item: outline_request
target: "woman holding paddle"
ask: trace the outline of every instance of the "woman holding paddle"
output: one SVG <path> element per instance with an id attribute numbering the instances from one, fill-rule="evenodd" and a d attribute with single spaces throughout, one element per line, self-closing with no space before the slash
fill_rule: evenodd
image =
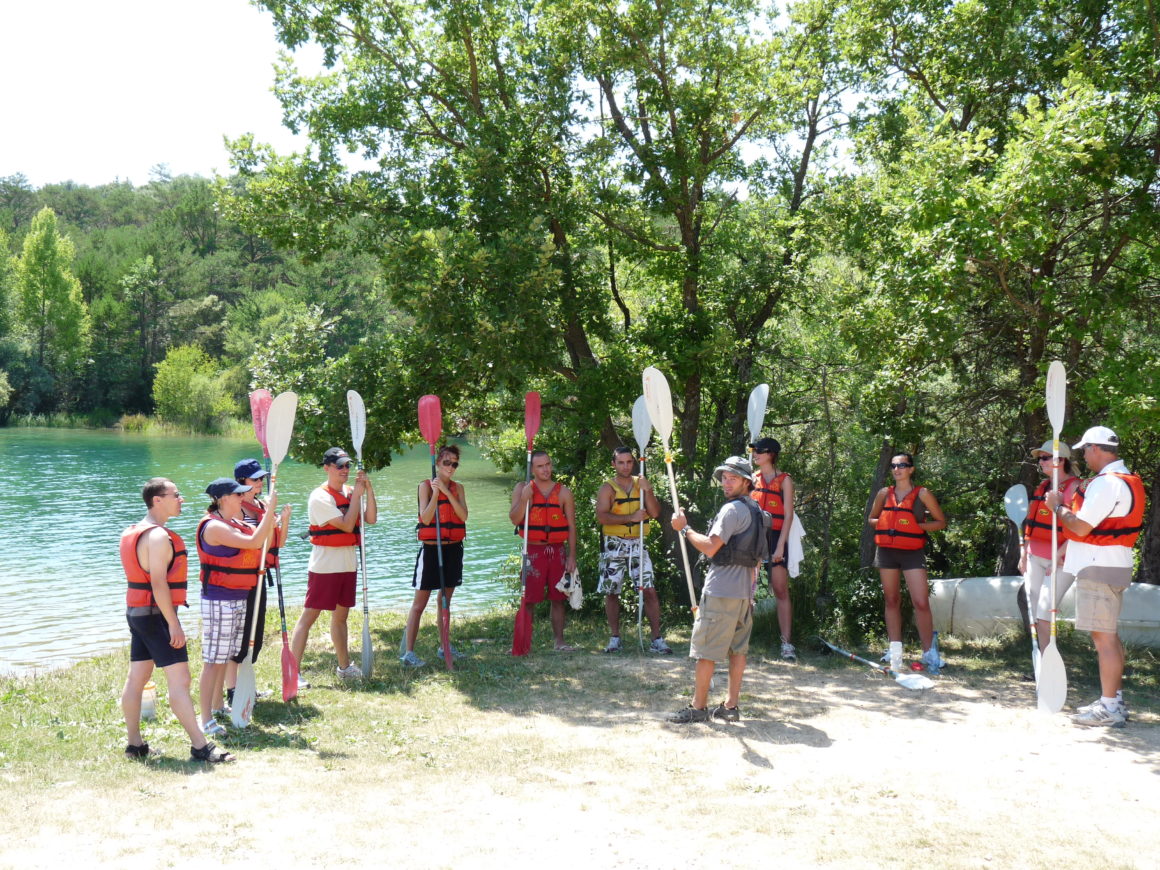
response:
<path id="1" fill-rule="evenodd" d="M 452 479 L 459 465 L 460 451 L 456 445 L 444 445 L 438 450 L 436 475 L 433 479 L 420 482 L 418 489 L 418 539 L 421 545 L 417 558 L 412 583 L 416 590 L 406 625 L 405 654 L 399 658 L 403 665 L 419 668 L 426 663 L 414 653 L 414 649 L 421 618 L 432 592 L 441 588 L 440 570 L 448 602 L 455 588 L 462 583 L 463 549 L 468 511 L 463 487 Z M 462 654 L 449 645 L 453 658 L 461 658 Z M 442 567 L 437 549 L 442 546 Z M 437 657 L 442 658 L 444 651 L 440 649 Z"/>
<path id="2" fill-rule="evenodd" d="M 885 598 L 885 621 L 890 642 L 889 655 L 891 669 L 898 672 L 902 667 L 901 579 L 905 579 L 912 603 L 923 650 L 922 663 L 930 672 L 937 673 L 943 664 L 932 648 L 933 631 L 924 548 L 928 533 L 946 528 L 945 518 L 937 500 L 930 491 L 914 483 L 914 458 L 909 452 L 892 456 L 890 467 L 895 484 L 883 488 L 877 493 L 867 522 L 874 528 L 877 551 L 874 564 L 879 570 Z"/>
<path id="3" fill-rule="evenodd" d="M 218 478 L 204 490 L 213 500 L 197 528 L 196 544 L 201 570 L 201 601 L 203 669 L 200 682 L 200 711 L 203 732 L 208 736 L 224 734 L 226 729 L 213 718 L 213 701 L 221 696 L 226 663 L 242 651 L 246 611 L 246 600 L 251 590 L 257 586 L 261 572 L 262 549 L 274 528 L 276 495 L 272 495 L 265 516 L 256 527 L 248 525 L 243 521 L 242 500 L 251 487 L 229 478 Z"/>

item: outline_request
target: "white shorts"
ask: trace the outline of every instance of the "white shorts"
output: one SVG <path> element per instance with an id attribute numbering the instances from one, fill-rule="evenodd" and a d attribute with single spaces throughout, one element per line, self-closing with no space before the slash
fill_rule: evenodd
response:
<path id="1" fill-rule="evenodd" d="M 1028 554 L 1024 578 L 1027 588 L 1027 599 L 1032 621 L 1039 620 L 1049 620 L 1052 607 L 1049 590 L 1050 584 L 1047 580 L 1051 572 L 1051 559 Z M 1075 579 L 1074 575 L 1063 572 L 1061 560 L 1057 565 L 1055 605 L 1058 609 L 1058 604 L 1073 584 Z"/>

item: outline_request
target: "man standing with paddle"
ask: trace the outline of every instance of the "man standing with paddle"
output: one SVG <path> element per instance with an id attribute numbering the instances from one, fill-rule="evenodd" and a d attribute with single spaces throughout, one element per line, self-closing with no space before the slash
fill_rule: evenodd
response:
<path id="1" fill-rule="evenodd" d="M 337 659 L 337 675 L 346 680 L 360 679 L 363 675 L 361 668 L 350 660 L 348 637 L 348 615 L 356 600 L 359 529 L 359 505 L 365 494 L 364 518 L 367 524 L 377 523 L 377 503 L 369 478 L 364 470 L 358 470 L 353 488 L 347 485 L 352 465 L 352 459 L 343 448 L 333 447 L 324 452 L 323 467 L 328 480 L 312 492 L 308 502 L 309 536 L 313 546 L 308 565 L 308 583 L 304 608 L 292 635 L 291 649 L 296 661 L 301 665 L 310 630 L 322 611 L 332 611 L 330 632 Z M 300 677 L 300 688 L 306 687 Z"/>
<path id="2" fill-rule="evenodd" d="M 1145 492 L 1141 476 L 1131 473 L 1119 456 L 1119 438 L 1108 427 L 1098 426 L 1088 429 L 1073 449 L 1082 449 L 1085 464 L 1097 475 L 1079 488 L 1070 507 L 1065 506 L 1058 490 L 1048 493 L 1045 500 L 1071 538 L 1062 570 L 1076 577 L 1076 629 L 1090 632 L 1098 657 L 1102 697 L 1077 711 L 1072 720 L 1080 725 L 1122 727 L 1129 716 L 1122 699 L 1124 654 L 1117 627 L 1124 591 L 1131 582 L 1133 570 L 1133 548 L 1142 530 L 1145 506 Z"/>
<path id="3" fill-rule="evenodd" d="M 660 505 L 647 478 L 633 475 L 635 462 L 631 449 L 620 445 L 613 450 L 612 463 L 615 473 L 612 480 L 603 484 L 597 495 L 595 510 L 597 521 L 602 524 L 601 571 L 598 592 L 605 594 L 605 610 L 611 636 L 605 653 L 621 652 L 619 596 L 627 580 L 642 590 L 644 609 L 650 624 L 652 636 L 649 652 L 669 655 L 673 652 L 662 636 L 659 599 L 654 584 L 653 566 L 643 542 L 650 528 L 649 519 L 659 517 Z"/>
<path id="4" fill-rule="evenodd" d="M 690 705 L 669 717 L 670 722 L 681 724 L 708 721 L 710 717 L 728 722 L 740 721 L 738 702 L 752 628 L 753 612 L 751 595 L 755 570 L 767 553 L 768 517 L 750 496 L 753 472 L 748 459 L 734 455 L 714 470 L 713 477 L 721 484 L 726 500 L 714 519 L 706 535 L 687 529 L 686 540 L 711 561 L 694 624 L 689 656 L 696 659 L 694 695 Z M 707 707 L 709 691 L 716 663 L 729 659 L 728 698 L 710 713 Z M 688 521 L 679 507 L 672 518 L 672 528 L 677 532 L 687 528 Z"/>
<path id="5" fill-rule="evenodd" d="M 548 597 L 551 609 L 551 619 L 556 651 L 573 652 L 576 648 L 566 643 L 564 637 L 566 594 L 557 588 L 558 581 L 576 569 L 575 499 L 570 489 L 552 479 L 553 463 L 546 451 L 538 450 L 531 453 L 531 480 L 514 489 L 509 517 L 515 526 L 515 533 L 525 538 L 527 566 L 521 611 L 517 616 L 517 630 L 521 623 L 529 626 L 536 604 Z M 513 652 L 519 654 L 513 643 Z M 530 643 L 530 632 L 526 640 Z"/>

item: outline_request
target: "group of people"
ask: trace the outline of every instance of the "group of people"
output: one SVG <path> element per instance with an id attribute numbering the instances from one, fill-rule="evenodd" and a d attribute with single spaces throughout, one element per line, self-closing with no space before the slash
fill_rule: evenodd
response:
<path id="1" fill-rule="evenodd" d="M 204 490 L 212 501 L 196 529 L 196 547 L 200 563 L 203 666 L 197 713 L 192 704 L 187 652 L 177 608 L 186 603 L 187 552 L 182 538 L 165 525 L 182 511 L 183 499 L 171 480 L 154 477 L 142 490 L 147 516 L 122 534 L 120 552 L 127 579 L 127 616 L 131 637 L 130 670 L 122 698 L 130 757 L 145 757 L 150 751 L 140 734 L 141 693 L 155 666 L 165 669 L 171 707 L 191 739 L 191 757 L 215 763 L 234 759 L 207 739 L 226 732 L 217 716 L 228 709 L 238 663 L 260 651 L 265 598 L 263 576 L 278 569 L 278 553 L 288 534 L 291 510 L 276 511 L 276 495 L 260 499 L 267 473 L 256 459 L 238 462 L 232 478 L 218 478 Z M 1101 697 L 1073 717 L 1081 725 L 1122 725 L 1129 715 L 1122 697 L 1123 650 L 1116 630 L 1122 596 L 1132 577 L 1132 549 L 1143 525 L 1143 481 L 1125 468 L 1114 431 L 1094 426 L 1070 449 L 1062 445 L 1054 465 L 1050 442 L 1032 451 L 1046 477 L 1031 499 L 1022 560 L 1030 612 L 1042 646 L 1046 644 L 1047 617 L 1073 582 L 1077 584 L 1077 629 L 1091 632 L 1099 659 Z M 696 661 L 692 702 L 669 718 L 675 723 L 740 720 L 739 698 L 752 628 L 754 597 L 763 566 L 776 601 L 781 658 L 795 662 L 788 569 L 796 525 L 794 480 L 778 467 L 780 444 L 767 436 L 750 444 L 750 457 L 732 456 L 712 472 L 726 499 L 705 533 L 694 531 L 678 507 L 670 526 L 710 562 L 695 617 L 689 655 Z M 360 679 L 363 672 L 350 658 L 347 620 L 356 598 L 360 522 L 377 522 L 376 496 L 368 474 L 359 469 L 351 486 L 352 459 L 338 446 L 322 455 L 326 481 L 311 492 L 308 503 L 310 551 L 306 600 L 289 647 L 301 663 L 312 625 L 327 610 L 340 679 Z M 924 552 L 929 534 L 947 526 L 936 496 L 915 481 L 914 456 L 901 452 L 890 459 L 891 484 L 877 492 L 867 520 L 874 532 L 889 644 L 883 659 L 895 672 L 902 669 L 901 587 L 905 579 L 922 648 L 921 667 L 935 674 L 945 665 L 935 645 Z M 568 577 L 576 568 L 575 498 L 569 487 L 553 479 L 553 463 L 546 451 L 533 452 L 530 479 L 513 490 L 509 518 L 525 549 L 522 596 L 513 632 L 512 655 L 529 654 L 534 607 L 547 598 L 556 651 L 574 651 L 564 638 Z M 612 454 L 613 476 L 597 491 L 596 514 L 602 533 L 598 592 L 603 595 L 610 637 L 604 653 L 621 652 L 620 595 L 637 588 L 651 630 L 650 653 L 672 654 L 661 630 L 661 610 L 646 542 L 650 525 L 662 515 L 659 500 L 628 447 L 617 447 Z M 435 476 L 419 484 L 414 598 L 408 617 L 399 661 L 410 668 L 426 664 L 415 652 L 419 624 L 433 590 L 449 598 L 461 583 L 468 512 L 465 488 L 453 479 L 461 459 L 458 447 L 446 444 L 437 451 Z M 727 697 L 710 712 L 707 699 L 718 662 L 728 662 Z M 1044 584 L 1053 562 L 1049 539 L 1053 512 L 1060 532 L 1055 583 Z M 1081 450 L 1093 478 L 1081 482 L 1073 471 L 1071 449 Z M 1059 489 L 1049 486 L 1058 472 Z"/>

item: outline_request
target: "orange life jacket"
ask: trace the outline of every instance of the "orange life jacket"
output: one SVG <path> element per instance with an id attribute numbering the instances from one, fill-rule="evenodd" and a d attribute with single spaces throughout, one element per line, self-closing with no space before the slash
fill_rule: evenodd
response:
<path id="1" fill-rule="evenodd" d="M 1142 478 L 1135 473 L 1106 472 L 1119 478 L 1128 485 L 1130 498 L 1129 510 L 1126 516 L 1107 517 L 1102 521 L 1085 537 L 1073 536 L 1073 539 L 1097 546 L 1135 546 L 1143 527 L 1146 497 Z M 1084 502 L 1084 494 L 1087 488 L 1096 477 L 1083 482 L 1072 499 L 1071 509 L 1078 513 Z"/>
<path id="2" fill-rule="evenodd" d="M 1025 541 L 1043 541 L 1051 543 L 1052 511 L 1046 506 L 1045 497 L 1052 483 L 1051 479 L 1047 478 L 1040 483 L 1029 500 L 1028 514 L 1023 527 Z M 1078 478 L 1073 477 L 1063 482 L 1061 493 L 1066 504 L 1078 489 L 1080 482 Z M 1062 539 L 1074 539 L 1074 535 L 1068 532 L 1061 523 L 1057 523 L 1057 534 Z"/>
<path id="3" fill-rule="evenodd" d="M 256 517 L 252 519 L 243 515 L 247 524 L 251 524 L 256 528 L 264 518 L 267 508 L 265 503 L 256 500 L 252 503 L 248 502 L 243 502 L 244 506 L 255 511 Z M 276 531 L 273 536 L 271 545 L 267 548 L 266 568 L 273 568 L 279 564 L 279 559 L 280 547 L 275 543 L 278 539 L 278 532 Z"/>
<path id="4" fill-rule="evenodd" d="M 351 532 L 344 532 L 329 524 L 321 526 L 310 524 L 308 534 L 313 545 L 332 547 L 341 547 L 354 546 L 359 543 L 359 536 L 360 526 L 357 522 Z M 338 510 L 345 516 L 351 502 L 349 494 L 344 491 L 340 492 L 332 489 L 324 483 L 324 488 L 332 497 Z"/>
<path id="5" fill-rule="evenodd" d="M 128 584 L 126 600 L 127 607 L 147 607 L 156 605 L 149 573 L 141 566 L 137 554 L 137 546 L 141 535 L 153 528 L 162 528 L 169 536 L 173 552 L 167 568 L 166 579 L 170 589 L 172 603 L 175 607 L 187 604 L 187 552 L 182 538 L 168 528 L 145 521 L 129 527 L 122 533 L 120 540 L 120 556 Z"/>
<path id="6" fill-rule="evenodd" d="M 782 472 L 775 476 L 773 480 L 766 485 L 764 475 L 759 472 L 756 477 L 756 484 L 751 493 L 752 497 L 764 511 L 770 514 L 772 518 L 772 524 L 771 528 L 775 531 L 781 530 L 785 520 L 785 510 L 782 495 L 781 486 L 788 473 Z"/>
<path id="7" fill-rule="evenodd" d="M 255 532 L 255 528 L 239 520 L 227 520 L 207 514 L 199 523 L 196 538 L 198 558 L 201 564 L 201 580 L 203 588 L 207 585 L 214 585 L 226 588 L 249 590 L 258 584 L 261 562 L 261 548 L 249 549 L 237 549 L 223 546 L 217 548 L 232 550 L 232 555 L 215 555 L 206 551 L 203 539 L 204 530 L 207 523 L 212 520 L 219 519 L 231 527 L 251 537 Z"/>
<path id="8" fill-rule="evenodd" d="M 466 534 L 466 524 L 459 517 L 447 496 L 439 492 L 436 513 L 439 525 L 439 537 L 443 543 L 454 543 L 464 541 Z M 419 541 L 430 542 L 434 543 L 437 539 L 435 518 L 429 523 L 425 523 L 420 519 L 416 527 Z M 453 480 L 450 485 L 452 493 L 459 499 L 459 487 Z"/>
<path id="9" fill-rule="evenodd" d="M 527 543 L 532 544 L 558 544 L 568 541 L 568 524 L 559 500 L 559 494 L 563 486 L 557 482 L 547 495 L 543 496 L 537 484 L 533 484 L 533 496 L 528 515 L 528 532 Z M 524 528 L 522 523 L 515 527 L 515 533 L 522 537 L 524 533 Z"/>
<path id="10" fill-rule="evenodd" d="M 918 550 L 923 548 L 927 538 L 926 532 L 920 528 L 914 508 L 922 487 L 914 486 L 901 502 L 897 501 L 895 487 L 891 485 L 888 489 L 885 503 L 879 516 L 877 529 L 874 535 L 876 546 L 907 550 Z"/>

